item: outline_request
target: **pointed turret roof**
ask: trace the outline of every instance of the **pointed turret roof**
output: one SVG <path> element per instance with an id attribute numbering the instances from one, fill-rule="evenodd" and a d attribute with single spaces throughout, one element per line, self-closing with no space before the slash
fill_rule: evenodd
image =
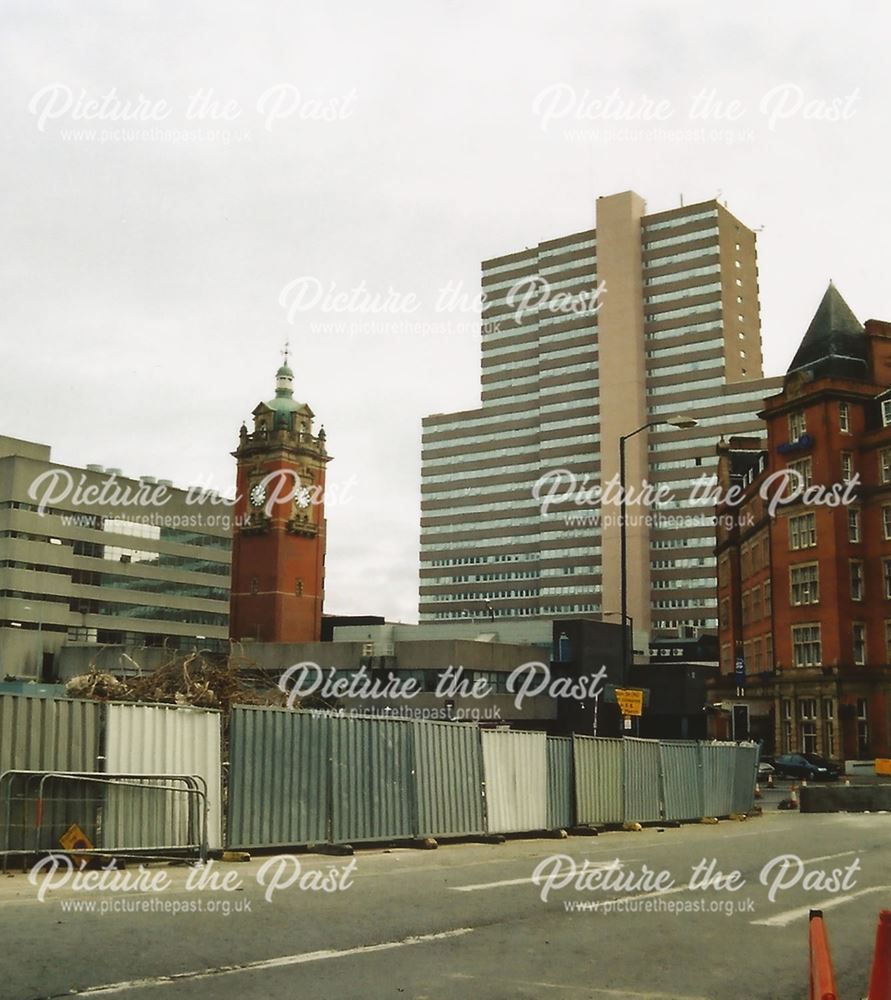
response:
<path id="1" fill-rule="evenodd" d="M 863 379 L 868 377 L 868 344 L 863 325 L 858 320 L 835 286 L 830 282 L 826 291 L 792 361 L 787 374 L 810 371 L 813 377 L 835 377 Z"/>

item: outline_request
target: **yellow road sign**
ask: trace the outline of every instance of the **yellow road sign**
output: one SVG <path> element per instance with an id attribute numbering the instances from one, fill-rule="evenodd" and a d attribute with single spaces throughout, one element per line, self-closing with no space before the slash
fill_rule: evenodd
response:
<path id="1" fill-rule="evenodd" d="M 644 696 L 644 691 L 641 689 L 623 689 L 617 688 L 615 694 L 622 715 L 626 717 L 635 716 L 641 716 L 643 708 Z"/>
<path id="2" fill-rule="evenodd" d="M 92 850 L 94 845 L 82 830 L 77 824 L 71 824 L 67 830 L 59 837 L 59 843 L 66 851 L 73 852 L 79 849 L 84 850 Z M 72 861 L 77 865 L 84 866 L 89 860 L 89 856 L 79 855 L 72 853 Z"/>

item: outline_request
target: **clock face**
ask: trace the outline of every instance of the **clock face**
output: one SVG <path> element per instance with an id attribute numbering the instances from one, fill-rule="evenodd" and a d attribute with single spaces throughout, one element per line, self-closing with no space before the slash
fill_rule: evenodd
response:
<path id="1" fill-rule="evenodd" d="M 312 492 L 308 487 L 302 486 L 297 492 L 295 499 L 295 503 L 298 509 L 305 510 L 311 505 L 312 499 Z"/>
<path id="2" fill-rule="evenodd" d="M 250 500 L 253 506 L 258 507 L 262 507 L 266 499 L 266 489 L 262 482 L 254 484 L 250 491 Z"/>

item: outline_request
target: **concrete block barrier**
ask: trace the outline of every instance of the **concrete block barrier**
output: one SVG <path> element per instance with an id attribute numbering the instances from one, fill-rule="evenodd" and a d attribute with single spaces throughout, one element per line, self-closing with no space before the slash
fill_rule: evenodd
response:
<path id="1" fill-rule="evenodd" d="M 809 784 L 800 788 L 800 809 L 802 813 L 867 812 L 891 811 L 891 785 L 845 785 L 841 784 L 823 785 Z"/>

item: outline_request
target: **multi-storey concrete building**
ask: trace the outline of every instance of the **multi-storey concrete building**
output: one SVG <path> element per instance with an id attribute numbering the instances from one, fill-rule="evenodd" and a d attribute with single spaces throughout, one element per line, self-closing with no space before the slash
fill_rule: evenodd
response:
<path id="1" fill-rule="evenodd" d="M 483 262 L 482 398 L 479 409 L 426 417 L 423 426 L 420 597 L 421 621 L 448 620 L 469 616 L 548 616 L 583 613 L 615 616 L 620 610 L 620 548 L 616 496 L 619 438 L 652 424 L 628 440 L 626 484 L 639 494 L 645 482 L 665 487 L 659 503 L 628 508 L 628 610 L 640 643 L 646 635 L 677 636 L 717 627 L 712 506 L 692 499 L 692 484 L 716 471 L 715 444 L 721 435 L 760 431 L 755 413 L 780 382 L 763 378 L 755 235 L 715 200 L 649 215 L 640 196 L 628 192 L 598 199 L 596 227 Z M 678 414 L 697 420 L 697 427 L 681 431 L 664 423 Z M 607 490 L 600 504 L 590 504 L 596 488 Z"/>
<path id="2" fill-rule="evenodd" d="M 227 647 L 232 509 L 197 491 L 181 491 L 165 480 L 125 478 L 119 470 L 92 466 L 82 469 L 53 463 L 49 446 L 0 436 L 0 675 L 52 680 L 56 672 L 56 653 L 68 643 L 168 646 Z"/>
<path id="3" fill-rule="evenodd" d="M 722 445 L 719 473 L 722 489 L 739 491 L 718 507 L 717 545 L 722 683 L 714 692 L 729 707 L 737 703 L 752 733 L 780 752 L 803 751 L 847 758 L 885 756 L 891 753 L 889 706 L 891 664 L 891 323 L 869 320 L 862 326 L 833 286 L 829 287 L 786 374 L 783 390 L 765 402 L 766 443 L 738 438 Z M 730 715 L 715 716 L 715 733 L 725 734 Z"/>

